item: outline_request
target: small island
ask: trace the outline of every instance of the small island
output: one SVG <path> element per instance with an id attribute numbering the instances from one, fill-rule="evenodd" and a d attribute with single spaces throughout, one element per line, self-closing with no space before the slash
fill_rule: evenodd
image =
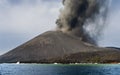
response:
<path id="1" fill-rule="evenodd" d="M 63 3 L 64 7 L 61 11 L 59 17 L 56 21 L 56 24 L 57 26 L 55 31 L 48 31 L 38 36 L 23 44 L 8 52 L 3 55 L 0 56 L 0 63 L 14 63 L 18 62 L 22 63 L 60 63 L 64 64 L 77 63 L 120 63 L 120 48 L 110 47 L 102 48 L 104 47 L 99 47 L 97 42 L 103 31 L 106 23 L 108 9 L 109 7 L 109 0 L 63 0 Z"/>
<path id="2" fill-rule="evenodd" d="M 119 48 L 115 48 L 111 47 L 105 48 L 95 46 L 82 41 L 77 37 L 67 34 L 64 33 L 59 31 L 48 31 L 38 36 L 27 42 L 16 48 L 1 56 L 0 57 L 0 63 L 15 63 L 19 61 L 21 63 L 48 63 L 46 64 L 53 63 L 60 63 L 64 64 L 77 63 L 120 63 L 120 52 Z"/>

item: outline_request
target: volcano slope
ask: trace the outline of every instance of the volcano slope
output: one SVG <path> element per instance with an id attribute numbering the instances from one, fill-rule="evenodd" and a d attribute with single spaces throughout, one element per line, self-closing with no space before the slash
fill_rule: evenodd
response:
<path id="1" fill-rule="evenodd" d="M 90 44 L 84 42 L 80 40 L 80 38 L 67 34 L 63 33 L 59 31 L 48 31 L 36 37 L 20 46 L 16 48 L 1 56 L 0 57 L 0 63 L 14 63 L 18 61 L 22 62 L 23 63 L 52 63 L 56 62 L 61 63 L 94 63 L 111 63 L 116 62 L 116 63 L 120 62 L 120 50 L 113 48 L 102 48 L 94 46 Z"/>

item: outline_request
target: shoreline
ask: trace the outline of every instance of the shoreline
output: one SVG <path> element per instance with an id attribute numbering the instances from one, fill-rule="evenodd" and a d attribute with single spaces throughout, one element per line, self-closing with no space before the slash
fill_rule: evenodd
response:
<path id="1" fill-rule="evenodd" d="M 14 63 L 0 63 L 0 65 L 3 64 L 13 64 L 20 65 L 25 64 L 29 64 L 33 65 L 31 64 L 40 65 L 120 65 L 120 63 L 72 63 L 66 64 L 68 63 L 64 64 L 66 63 L 62 64 L 64 63 L 18 63 L 20 64 Z"/>

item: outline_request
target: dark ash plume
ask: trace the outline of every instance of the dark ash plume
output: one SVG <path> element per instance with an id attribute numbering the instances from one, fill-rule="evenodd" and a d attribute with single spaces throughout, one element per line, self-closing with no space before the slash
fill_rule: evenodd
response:
<path id="1" fill-rule="evenodd" d="M 64 9 L 62 10 L 58 20 L 56 22 L 58 30 L 59 30 L 66 33 L 72 34 L 81 38 L 83 42 L 84 41 L 95 45 L 97 45 L 97 42 L 98 38 L 102 31 L 103 30 L 106 17 L 106 15 L 108 7 L 108 1 L 110 0 L 63 0 Z"/>

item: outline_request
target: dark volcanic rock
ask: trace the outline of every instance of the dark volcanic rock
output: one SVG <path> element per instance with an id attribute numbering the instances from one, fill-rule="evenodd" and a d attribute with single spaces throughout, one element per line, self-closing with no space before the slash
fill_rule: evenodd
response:
<path id="1" fill-rule="evenodd" d="M 96 47 L 87 43 L 81 41 L 80 38 L 70 35 L 57 31 L 50 31 L 38 36 L 22 45 L 1 56 L 0 57 L 0 62 L 2 63 L 7 62 L 5 63 L 12 62 L 16 62 L 18 61 L 26 63 L 46 63 L 59 62 L 63 63 L 78 62 L 84 62 L 88 63 L 93 62 L 120 62 L 120 51 L 118 49 L 108 48 L 102 48 Z"/>

